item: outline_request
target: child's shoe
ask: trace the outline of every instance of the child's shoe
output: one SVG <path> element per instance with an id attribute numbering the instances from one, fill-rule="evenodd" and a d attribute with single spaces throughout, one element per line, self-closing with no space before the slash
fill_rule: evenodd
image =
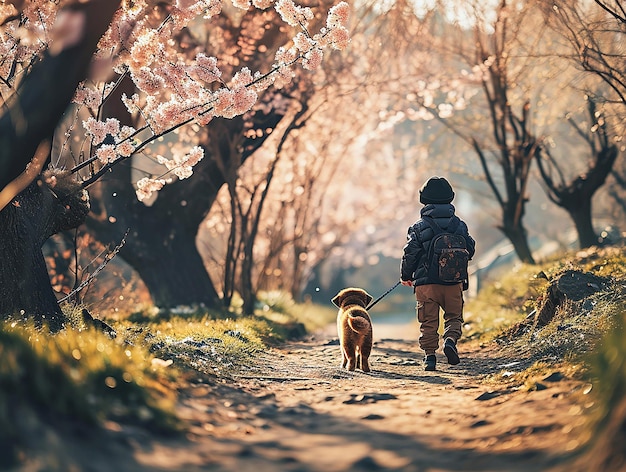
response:
<path id="1" fill-rule="evenodd" d="M 454 340 L 448 337 L 445 341 L 443 351 L 447 358 L 449 364 L 456 365 L 460 363 L 460 360 L 456 346 L 456 344 Z"/>
<path id="2" fill-rule="evenodd" d="M 426 371 L 435 371 L 436 369 L 436 356 L 433 354 L 429 355 L 427 355 L 424 359 L 424 367 Z"/>

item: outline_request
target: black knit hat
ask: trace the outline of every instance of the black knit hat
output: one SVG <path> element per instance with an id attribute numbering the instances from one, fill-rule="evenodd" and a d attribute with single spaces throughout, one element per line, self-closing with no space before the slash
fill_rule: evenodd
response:
<path id="1" fill-rule="evenodd" d="M 420 202 L 423 204 L 444 204 L 451 203 L 454 197 L 454 192 L 448 181 L 442 177 L 431 177 L 422 187 L 419 192 L 420 198 Z"/>

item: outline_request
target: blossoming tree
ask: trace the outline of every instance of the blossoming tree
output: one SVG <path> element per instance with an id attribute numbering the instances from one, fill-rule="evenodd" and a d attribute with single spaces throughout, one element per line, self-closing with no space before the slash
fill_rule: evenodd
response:
<path id="1" fill-rule="evenodd" d="M 177 179 L 158 193 L 158 198 L 150 200 L 148 205 L 138 201 L 134 193 L 132 173 L 137 171 L 137 166 L 117 168 L 114 179 L 102 179 L 90 189 L 93 210 L 86 221 L 89 231 L 102 241 L 116 245 L 128 227 L 132 230 L 119 255 L 135 269 L 147 287 L 155 304 L 160 307 L 197 304 L 216 307 L 227 301 L 227 296 L 214 287 L 216 272 L 207 273 L 196 243 L 198 229 L 214 202 L 218 191 L 227 182 L 237 178 L 237 169 L 250 158 L 272 133 L 284 116 L 287 109 L 298 103 L 300 94 L 293 81 L 279 89 L 273 88 L 263 92 L 255 106 L 245 115 L 227 119 L 217 116 L 205 127 L 194 125 L 178 133 L 179 138 L 195 142 L 203 151 L 205 157 L 194 167 L 193 175 L 183 181 Z M 232 15 L 225 14 L 211 21 L 211 35 L 204 34 L 204 29 L 196 28 L 188 33 L 184 41 L 187 47 L 178 54 L 193 57 L 198 49 L 217 57 L 224 75 L 235 74 L 237 60 L 257 69 L 270 68 L 276 51 L 290 40 L 277 12 L 250 9 L 235 19 Z M 121 121 L 126 110 L 111 109 L 122 102 L 110 100 L 105 107 L 106 116 L 113 116 Z M 168 145 L 175 145 L 180 151 L 181 145 L 166 141 L 156 149 L 154 161 L 169 152 Z M 310 81 L 311 72 L 307 70 L 296 70 L 298 84 Z M 132 95 L 133 84 L 129 81 L 130 88 L 126 95 Z M 133 124 L 132 117 L 127 115 L 126 124 Z M 119 95 L 126 83 L 115 90 Z M 147 169 L 150 175 L 155 169 Z"/>
<path id="2" fill-rule="evenodd" d="M 295 5 L 291 0 L 278 0 L 273 7 L 289 26 L 300 28 L 290 47 L 277 49 L 274 62 L 268 70 L 255 72 L 243 66 L 229 78 L 223 76 L 216 59 L 200 52 L 192 59 L 181 57 L 173 46 L 198 18 L 210 19 L 221 13 L 222 2 L 179 0 L 162 8 L 162 2 L 130 1 L 119 5 L 108 0 L 93 0 L 89 2 L 9 2 L 0 6 L 3 28 L 0 34 L 3 59 L 1 64 L 3 109 L 0 125 L 3 146 L 0 155 L 1 222 L 0 314 L 9 315 L 23 311 L 55 329 L 61 328 L 64 319 L 52 291 L 41 252 L 43 242 L 57 231 L 80 224 L 88 210 L 83 190 L 122 164 L 143 155 L 162 168 L 136 182 L 137 199 L 145 200 L 174 180 L 187 179 L 204 156 L 202 148 L 194 145 L 192 135 L 186 146 L 174 147 L 168 156 L 150 151 L 154 143 L 187 126 L 205 127 L 217 118 L 230 119 L 248 112 L 266 88 L 288 84 L 296 64 L 313 70 L 320 63 L 324 48 L 344 48 L 348 41 L 346 22 L 347 5 L 341 2 L 330 10 L 324 27 L 315 35 L 307 29 L 314 15 L 311 9 Z M 136 93 L 121 96 L 126 108 L 135 118 L 135 125 L 123 124 L 113 116 L 102 119 L 102 108 L 126 78 L 132 80 Z M 54 132 L 74 94 L 75 113 L 63 122 L 68 124 L 62 139 L 51 143 Z M 58 163 L 62 154 L 69 154 L 76 162 L 71 169 L 52 169 L 39 177 L 45 163 Z M 235 7 L 246 9 L 254 7 L 247 2 L 233 2 Z M 255 1 L 254 8 L 270 8 L 270 2 Z M 78 185 L 72 184 L 76 175 L 83 176 Z"/>

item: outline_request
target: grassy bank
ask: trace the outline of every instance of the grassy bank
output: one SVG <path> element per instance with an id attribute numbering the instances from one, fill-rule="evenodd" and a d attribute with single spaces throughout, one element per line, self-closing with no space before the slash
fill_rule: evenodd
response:
<path id="1" fill-rule="evenodd" d="M 591 405 L 586 445 L 578 450 L 577 470 L 617 471 L 626 469 L 626 350 L 626 248 L 592 249 L 564 254 L 535 266 L 520 265 L 498 280 L 491 283 L 473 300 L 467 304 L 466 317 L 467 338 L 472 342 L 486 344 L 494 342 L 520 362 L 514 369 L 505 369 L 485 381 L 514 388 L 529 389 L 540 388 L 542 380 L 552 373 L 582 380 L 587 383 L 581 394 L 586 396 L 585 402 Z M 566 271 L 576 271 L 606 280 L 606 284 L 596 293 L 575 302 L 566 301 L 558 306 L 551 322 L 544 326 L 533 325 L 533 318 L 549 296 L 551 284 Z"/>

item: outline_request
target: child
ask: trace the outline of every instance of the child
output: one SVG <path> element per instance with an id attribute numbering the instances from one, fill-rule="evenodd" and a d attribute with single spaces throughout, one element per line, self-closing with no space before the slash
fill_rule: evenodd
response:
<path id="1" fill-rule="evenodd" d="M 434 227 L 439 227 L 441 230 L 464 236 L 469 259 L 473 257 L 475 250 L 475 242 L 469 234 L 467 225 L 455 215 L 455 208 L 451 203 L 454 197 L 454 192 L 449 182 L 443 177 L 431 177 L 420 190 L 420 202 L 425 205 L 420 211 L 420 219 L 408 229 L 407 242 L 403 249 L 400 282 L 406 286 L 413 286 L 417 302 L 416 309 L 420 329 L 419 346 L 425 352 L 424 365 L 426 371 L 434 371 L 436 366 L 435 352 L 439 346 L 439 309 L 444 311 L 444 352 L 449 364 L 455 365 L 460 362 L 456 344 L 462 333 L 463 315 L 463 292 L 467 287 L 467 281 L 457 282 L 444 282 L 434 279 L 428 270 L 428 257 L 429 247 L 435 235 Z"/>

